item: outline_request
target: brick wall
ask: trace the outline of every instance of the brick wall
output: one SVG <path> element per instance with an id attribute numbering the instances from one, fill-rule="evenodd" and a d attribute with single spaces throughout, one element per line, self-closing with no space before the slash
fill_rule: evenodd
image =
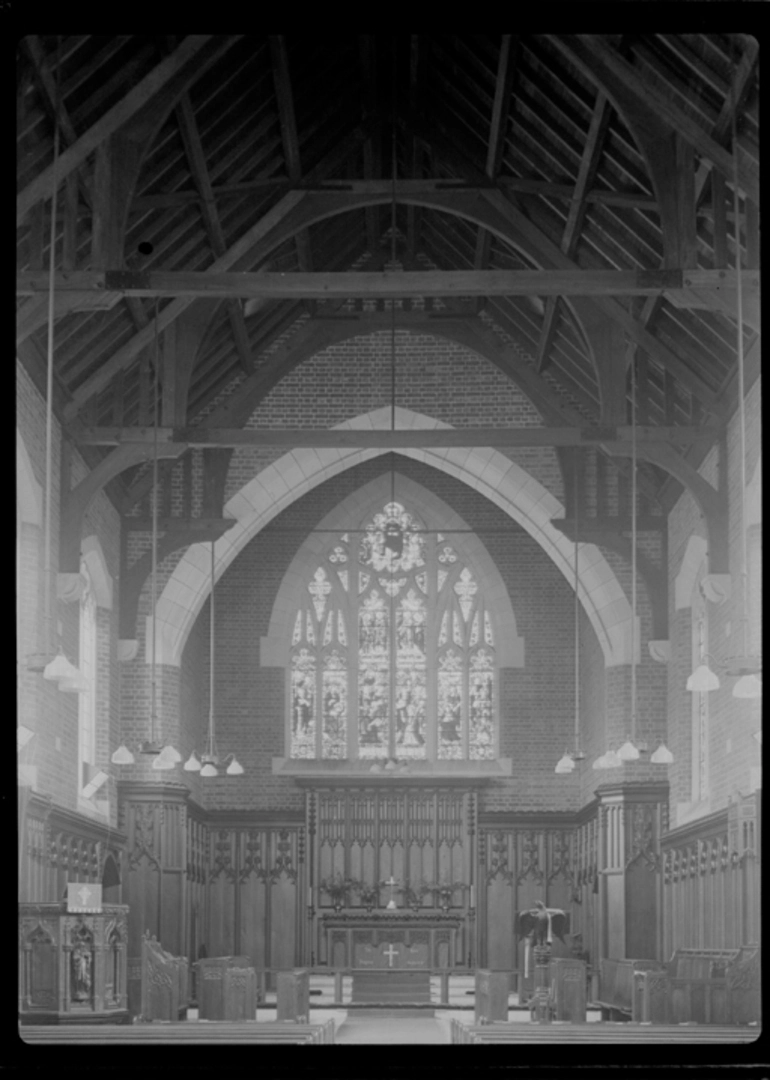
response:
<path id="1" fill-rule="evenodd" d="M 577 809 L 580 797 L 578 778 L 556 776 L 554 766 L 566 747 L 571 746 L 574 717 L 574 636 L 572 588 L 533 539 L 488 500 L 457 480 L 424 464 L 397 456 L 397 471 L 430 488 L 473 527 L 491 532 L 480 534 L 509 591 L 519 633 L 526 639 L 526 667 L 503 671 L 500 685 L 501 755 L 514 758 L 513 779 L 491 785 L 482 798 L 484 809 Z M 221 778 L 205 783 L 203 803 L 215 808 L 301 809 L 303 797 L 291 781 L 271 773 L 271 757 L 285 755 L 286 676 L 283 669 L 259 667 L 258 641 L 267 633 L 274 600 L 287 569 L 307 534 L 281 531 L 311 526 L 351 493 L 380 475 L 383 479 L 383 497 L 390 496 L 389 460 L 379 459 L 358 466 L 322 484 L 288 508 L 246 546 L 217 584 L 216 723 L 220 751 L 235 751 L 248 771 L 243 778 Z M 201 703 L 208 700 L 208 606 L 203 608 L 185 649 L 182 671 L 195 671 L 195 691 Z M 587 619 L 581 620 L 584 657 L 603 672 L 603 656 Z M 592 722 L 598 722 L 590 693 L 586 700 Z M 194 722 L 205 727 L 200 704 Z M 186 705 L 183 709 L 184 731 L 189 731 Z M 583 672 L 584 687 L 590 684 L 589 670 Z"/>
<path id="2" fill-rule="evenodd" d="M 397 330 L 396 336 L 395 405 L 429 416 L 455 427 L 539 426 L 543 421 L 526 396 L 488 361 L 455 342 Z M 281 380 L 251 416 L 247 428 L 294 427 L 331 427 L 356 416 L 391 404 L 391 333 L 379 332 L 337 344 L 319 352 Z M 506 455 L 533 475 L 557 498 L 563 499 L 561 475 L 555 453 L 551 448 L 517 448 Z M 226 494 L 228 499 L 260 470 L 282 455 L 281 449 L 239 447 L 232 456 Z"/>
<path id="3" fill-rule="evenodd" d="M 20 603 L 18 626 L 19 682 L 19 721 L 37 733 L 24 752 L 23 762 L 37 768 L 36 789 L 50 794 L 55 804 L 77 810 L 78 774 L 78 695 L 59 691 L 57 685 L 26 669 L 26 657 L 45 646 L 43 528 L 26 524 L 20 532 L 17 548 L 21 573 L 18 588 Z M 116 651 L 118 616 L 118 582 L 120 551 L 120 516 L 103 490 L 92 500 L 83 525 L 82 536 L 97 535 L 101 544 L 107 567 L 114 580 L 113 610 L 98 608 L 97 623 L 97 765 L 108 768 L 111 750 L 116 746 L 119 730 L 119 678 Z M 16 396 L 16 422 L 23 439 L 36 480 L 45 488 L 45 403 L 23 366 L 17 363 Z M 61 478 L 61 428 L 54 418 L 52 444 L 51 501 L 51 561 L 53 572 L 57 573 Z M 73 663 L 78 664 L 79 632 L 79 604 L 52 602 L 52 628 L 59 631 L 66 655 Z M 74 451 L 71 458 L 71 484 L 78 482 L 90 471 L 78 453 Z M 100 791 L 99 798 L 109 799 L 111 826 L 117 823 L 115 788 L 111 785 Z"/>
<path id="4" fill-rule="evenodd" d="M 669 515 L 669 600 L 671 647 L 668 687 L 669 744 L 676 760 L 670 771 L 672 812 L 679 803 L 688 803 L 691 797 L 692 771 L 692 723 L 694 695 L 686 690 L 686 680 L 692 669 L 692 614 L 689 607 L 678 611 L 674 609 L 674 582 L 679 572 L 689 539 L 693 534 L 707 538 L 707 531 L 694 499 L 685 491 Z M 702 813 L 723 809 L 736 793 L 749 794 L 753 772 L 761 763 L 761 750 L 752 734 L 761 729 L 761 700 L 743 700 L 732 697 L 733 678 L 724 677 L 720 689 L 708 695 L 709 725 L 709 803 L 701 808 Z M 741 583 L 740 460 L 740 427 L 737 413 L 731 419 L 727 429 L 727 459 L 726 478 L 729 506 L 729 562 L 732 575 L 732 596 L 721 605 L 707 603 L 709 651 L 721 658 L 740 652 Z M 761 380 L 757 380 L 746 397 L 746 477 L 750 480 L 761 452 Z M 714 484 L 718 483 L 720 467 L 719 449 L 714 447 L 700 469 L 701 475 Z"/>

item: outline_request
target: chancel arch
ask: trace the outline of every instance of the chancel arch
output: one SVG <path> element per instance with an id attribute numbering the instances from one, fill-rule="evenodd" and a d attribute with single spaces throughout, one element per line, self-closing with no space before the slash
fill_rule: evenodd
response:
<path id="1" fill-rule="evenodd" d="M 564 516 L 564 507 L 536 479 L 500 452 L 488 448 L 404 449 L 405 456 L 427 463 L 465 482 L 499 506 L 534 538 L 569 582 L 574 583 L 574 544 L 555 528 L 550 519 Z M 236 524 L 215 543 L 215 579 L 219 577 L 253 536 L 282 510 L 315 486 L 348 468 L 387 452 L 379 449 L 353 450 L 296 448 L 265 468 L 226 502 L 225 515 L 236 517 Z M 580 544 L 578 562 L 578 595 L 600 642 L 606 667 L 630 662 L 631 618 L 629 602 L 611 567 L 595 544 Z M 210 545 L 196 544 L 188 548 L 171 575 L 158 602 L 156 616 L 158 642 L 155 661 L 178 667 L 187 636 L 210 590 Z M 390 429 L 392 409 L 385 407 L 346 421 L 338 428 Z M 449 426 L 421 413 L 399 407 L 395 409 L 396 427 L 431 429 Z"/>

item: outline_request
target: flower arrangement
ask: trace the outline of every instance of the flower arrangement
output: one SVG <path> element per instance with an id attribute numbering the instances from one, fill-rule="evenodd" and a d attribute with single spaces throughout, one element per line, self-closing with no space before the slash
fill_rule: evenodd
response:
<path id="1" fill-rule="evenodd" d="M 440 881 L 429 884 L 424 891 L 436 894 L 439 905 L 444 911 L 450 910 L 453 893 L 457 890 L 464 890 L 469 887 L 466 883 L 459 881 L 450 882 L 444 881 Z"/>
<path id="2" fill-rule="evenodd" d="M 350 888 L 352 892 L 358 896 L 362 904 L 369 912 L 373 909 L 377 903 L 379 898 L 379 891 L 383 883 L 367 883 L 353 878 L 350 882 Z"/>
<path id="3" fill-rule="evenodd" d="M 352 891 L 356 883 L 353 879 L 344 878 L 338 870 L 331 878 L 326 879 L 322 879 L 319 883 L 320 888 L 331 896 L 333 906 L 336 911 L 340 911 L 344 904 L 350 891 Z"/>

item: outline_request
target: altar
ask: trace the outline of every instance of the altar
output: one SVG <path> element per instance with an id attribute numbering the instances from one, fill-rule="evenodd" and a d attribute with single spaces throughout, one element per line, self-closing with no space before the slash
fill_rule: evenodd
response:
<path id="1" fill-rule="evenodd" d="M 338 969 L 413 970 L 451 969 L 466 962 L 467 952 L 464 914 L 432 911 L 423 913 L 396 911 L 348 912 L 323 914 L 319 921 L 318 963 Z"/>

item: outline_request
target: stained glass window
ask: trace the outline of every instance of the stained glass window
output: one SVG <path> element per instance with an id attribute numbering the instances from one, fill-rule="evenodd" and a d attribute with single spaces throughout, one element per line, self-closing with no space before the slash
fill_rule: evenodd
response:
<path id="1" fill-rule="evenodd" d="M 494 643 L 494 620 L 486 605 L 482 580 L 444 535 L 427 531 L 413 512 L 393 500 L 351 532 L 330 537 L 327 552 L 311 566 L 297 615 L 292 617 L 290 755 L 295 758 L 345 758 L 480 759 L 496 757 L 497 749 L 497 673 Z"/>

